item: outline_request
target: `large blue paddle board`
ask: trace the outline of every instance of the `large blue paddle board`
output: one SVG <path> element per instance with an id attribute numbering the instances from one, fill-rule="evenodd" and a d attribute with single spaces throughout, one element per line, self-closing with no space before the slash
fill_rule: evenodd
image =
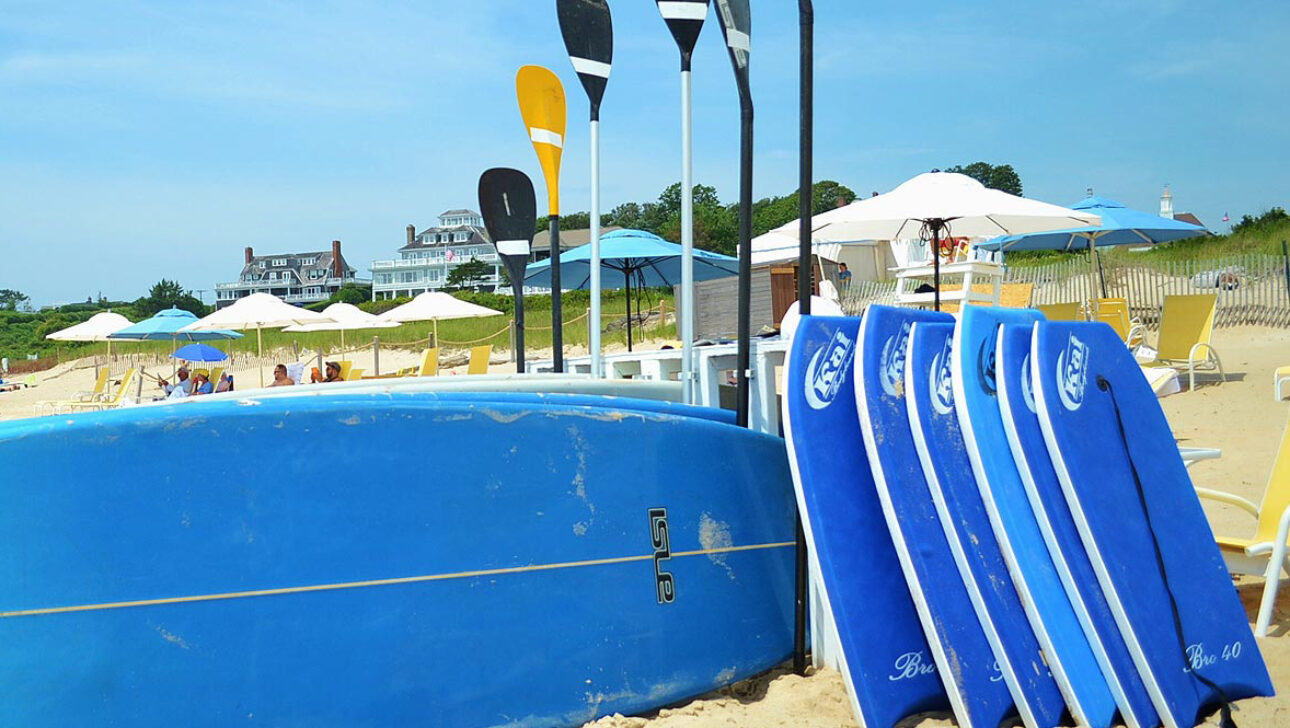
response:
<path id="1" fill-rule="evenodd" d="M 0 725 L 406 725 L 571 725 L 608 714 L 643 712 L 752 675 L 782 662 L 791 653 L 794 516 L 792 485 L 782 440 L 650 403 L 544 402 L 492 392 L 473 401 L 422 394 L 233 399 L 0 423 L 0 522 L 7 544 L 0 556 L 0 681 Z"/>
<path id="2" fill-rule="evenodd" d="M 853 364 L 860 318 L 803 316 L 796 330 L 788 358 L 783 405 L 787 444 L 803 526 L 821 584 L 823 601 L 836 623 L 840 646 L 839 663 L 858 723 L 869 728 L 888 728 L 908 715 L 950 708 L 888 533 L 864 448 L 856 408 Z"/>
<path id="3" fill-rule="evenodd" d="M 1108 728 L 1115 717 L 1116 703 L 1079 619 L 1054 566 L 1010 450 L 999 407 L 996 380 L 997 331 L 1004 323 L 1032 324 L 1043 317 L 1035 310 L 969 306 L 963 309 L 953 335 L 951 371 L 955 410 L 981 498 L 1029 622 L 1038 640 L 1050 670 L 1076 722 L 1094 728 Z"/>
<path id="4" fill-rule="evenodd" d="M 1113 329 L 1102 323 L 1077 324 L 1054 322 L 1037 325 L 1032 338 L 1032 375 L 1039 418 L 1056 472 L 1101 586 L 1155 706 L 1166 726 L 1184 728 L 1195 725 L 1203 708 L 1225 700 L 1273 694 L 1273 687 L 1242 607 L 1159 402 L 1135 360 Z"/>
<path id="5" fill-rule="evenodd" d="M 896 553 L 955 716 L 962 727 L 996 728 L 1005 718 L 1015 714 L 1008 686 L 1004 683 L 995 656 L 974 613 L 940 524 L 917 456 L 905 404 L 906 345 L 914 322 L 952 321 L 948 314 L 870 305 L 860 323 L 858 348 L 854 359 L 856 407 L 872 477 Z M 886 629 L 879 622 L 874 629 Z"/>
<path id="6" fill-rule="evenodd" d="M 1049 670 L 1006 565 L 974 477 L 956 415 L 951 373 L 953 324 L 918 323 L 914 325 L 909 341 L 905 375 L 906 403 L 918 457 L 960 577 L 1025 724 L 1034 728 L 1057 726 L 1065 710 L 1065 702 Z"/>
<path id="7" fill-rule="evenodd" d="M 995 360 L 995 381 L 1009 447 L 1051 558 L 1097 658 L 1125 723 L 1131 728 L 1156 728 L 1159 720 L 1099 585 L 1052 465 L 1035 410 L 1030 368 L 1030 345 L 1034 324 L 1006 324 L 999 329 Z"/>

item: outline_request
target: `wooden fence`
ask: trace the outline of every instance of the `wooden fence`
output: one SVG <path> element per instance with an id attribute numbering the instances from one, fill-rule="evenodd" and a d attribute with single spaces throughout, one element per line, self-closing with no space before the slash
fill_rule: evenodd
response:
<path id="1" fill-rule="evenodd" d="M 1273 255 L 1247 254 L 1206 261 L 1165 261 L 1101 259 L 1101 270 L 1105 280 L 1105 297 L 1087 257 L 1075 257 L 1043 266 L 1006 268 L 1004 283 L 1033 283 L 1031 305 L 1086 301 L 1099 297 L 1127 299 L 1132 315 L 1149 328 L 1157 327 L 1165 295 L 1217 294 L 1216 327 L 1248 324 L 1290 328 L 1290 292 L 1288 288 L 1286 258 Z M 854 281 L 842 292 L 841 305 L 849 315 L 857 315 L 870 304 L 895 304 L 895 280 L 881 281 Z"/>

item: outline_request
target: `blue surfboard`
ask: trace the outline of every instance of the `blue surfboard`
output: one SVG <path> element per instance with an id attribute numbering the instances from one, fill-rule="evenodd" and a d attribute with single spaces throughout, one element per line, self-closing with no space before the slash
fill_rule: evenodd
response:
<path id="1" fill-rule="evenodd" d="M 853 361 L 860 318 L 804 316 L 798 325 L 788 357 L 783 405 L 787 444 L 804 531 L 821 580 L 823 603 L 835 619 L 840 644 L 839 663 L 858 723 L 871 728 L 886 728 L 913 714 L 950 707 L 887 530 L 864 449 L 855 403 Z"/>
<path id="2" fill-rule="evenodd" d="M 1050 555 L 1068 596 L 1080 619 L 1125 723 L 1131 728 L 1154 728 L 1159 725 L 1159 719 L 1103 595 L 1052 465 L 1035 410 L 1030 369 L 1030 347 L 1033 325 L 1008 324 L 1000 328 L 995 357 L 998 398 L 1009 446 Z"/>
<path id="3" fill-rule="evenodd" d="M 860 323 L 858 349 L 854 359 L 856 407 L 872 477 L 897 556 L 958 724 L 965 727 L 994 728 L 1015 712 L 1008 686 L 1003 682 L 995 657 L 970 603 L 940 524 L 916 452 L 905 405 L 906 344 L 914 322 L 952 321 L 948 314 L 870 305 Z"/>
<path id="4" fill-rule="evenodd" d="M 0 525 L 7 541 L 0 558 L 1 725 L 217 725 L 253 721 L 274 725 L 569 725 L 612 713 L 643 712 L 764 671 L 791 654 L 794 517 L 792 484 L 782 440 L 651 403 L 539 400 L 490 392 L 474 401 L 421 394 L 339 394 L 328 397 L 233 399 L 0 423 Z"/>
<path id="5" fill-rule="evenodd" d="M 1094 728 L 1108 728 L 1115 716 L 1116 704 L 1082 626 L 1054 566 L 1007 443 L 998 400 L 996 380 L 997 331 L 1004 323 L 1033 323 L 1043 318 L 1037 310 L 968 306 L 963 309 L 953 335 L 951 373 L 955 407 L 966 450 L 990 523 L 1028 618 L 1052 674 L 1076 723 Z"/>
<path id="6" fill-rule="evenodd" d="M 1005 563 L 973 474 L 956 415 L 951 373 L 953 324 L 919 324 L 914 326 L 910 336 L 905 374 L 906 403 L 917 454 L 930 490 L 940 524 L 948 540 L 959 575 L 1024 722 L 1029 726 L 1046 727 L 1058 725 L 1066 705 L 1048 668 Z"/>
<path id="7" fill-rule="evenodd" d="M 1133 357 L 1113 329 L 1102 323 L 1073 324 L 1049 321 L 1036 326 L 1032 338 L 1032 376 L 1039 419 L 1058 478 L 1100 584 L 1154 704 L 1166 726 L 1186 728 L 1195 725 L 1203 708 L 1224 700 L 1273 694 L 1273 687 L 1240 602 L 1158 400 Z"/>

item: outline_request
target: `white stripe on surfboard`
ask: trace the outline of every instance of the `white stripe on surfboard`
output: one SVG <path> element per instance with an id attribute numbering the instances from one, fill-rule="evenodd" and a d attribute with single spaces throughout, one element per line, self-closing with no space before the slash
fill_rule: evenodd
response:
<path id="1" fill-rule="evenodd" d="M 583 567 L 618 564 L 651 560 L 655 558 L 654 554 L 469 571 L 325 584 L 150 599 L 8 611 L 0 612 L 0 618 L 9 618 L 175 604 L 282 595 L 417 583 Z M 704 549 L 672 553 L 672 558 L 720 554 L 777 548 L 796 547 L 793 541 Z"/>
<path id="2" fill-rule="evenodd" d="M 610 75 L 611 69 L 611 64 L 589 59 L 571 56 L 571 62 L 576 72 L 580 74 L 585 74 L 607 79 Z"/>
<path id="3" fill-rule="evenodd" d="M 1049 406 L 1041 380 L 1035 377 L 1040 368 L 1037 346 L 1039 326 L 1032 331 L 1031 344 L 1031 370 L 1034 393 L 1041 429 L 1062 489 L 1100 585 L 1116 622 L 1160 719 L 1167 728 L 1181 728 L 1166 698 L 1134 628 L 1125 611 L 1120 597 L 1086 519 L 1048 416 Z"/>
<path id="4" fill-rule="evenodd" d="M 954 517 L 950 511 L 932 461 L 931 454 L 922 426 L 922 421 L 912 394 L 917 373 L 909 365 L 909 354 L 906 353 L 904 387 L 911 432 L 932 500 L 953 557 L 964 583 L 973 607 L 1019 713 L 1027 726 L 1038 725 L 1027 696 L 1023 691 L 1014 666 L 1010 662 L 1008 653 L 1004 650 L 999 631 L 985 605 L 981 588 L 971 570 L 964 547 L 953 524 Z M 912 346 L 915 331 L 921 322 L 912 323 L 906 347 Z"/>
<path id="5" fill-rule="evenodd" d="M 960 724 L 971 727 L 970 715 L 963 694 L 953 676 L 957 673 L 950 661 L 925 598 L 923 588 L 913 564 L 911 554 L 889 493 L 886 478 L 874 432 L 865 385 L 865 350 L 868 330 L 874 317 L 863 316 L 857 335 L 857 348 L 853 360 L 854 391 L 864 444 L 884 516 L 892 535 L 902 572 L 908 584 L 917 614 L 953 712 Z"/>
<path id="6" fill-rule="evenodd" d="M 660 13 L 665 20 L 697 20 L 701 21 L 706 18 L 708 2 L 694 2 L 678 0 L 663 0 L 657 3 Z"/>

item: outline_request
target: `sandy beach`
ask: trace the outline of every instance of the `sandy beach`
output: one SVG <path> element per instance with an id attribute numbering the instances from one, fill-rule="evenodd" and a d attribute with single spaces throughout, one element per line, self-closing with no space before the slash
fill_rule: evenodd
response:
<path id="1" fill-rule="evenodd" d="M 1188 446 L 1221 448 L 1222 458 L 1199 462 L 1191 470 L 1195 484 L 1226 490 L 1259 502 L 1287 419 L 1287 403 L 1272 400 L 1272 370 L 1290 362 L 1290 330 L 1241 327 L 1215 331 L 1213 341 L 1227 369 L 1227 381 L 1219 384 L 1217 374 L 1202 375 L 1196 391 L 1183 391 L 1162 401 L 1177 437 Z M 590 724 L 603 728 L 677 728 L 689 726 L 808 726 L 829 727 L 856 726 L 840 675 L 826 668 L 802 678 L 782 669 L 645 717 L 610 716 Z M 1290 725 L 1290 589 L 1282 589 L 1270 636 L 1259 642 L 1273 679 L 1282 694 L 1275 698 L 1241 701 L 1236 718 L 1241 728 L 1268 728 Z M 0 394 L 0 420 L 31 416 L 36 401 L 66 399 L 93 386 L 94 371 L 90 360 L 65 363 L 37 376 L 37 387 Z M 1216 533 L 1244 536 L 1253 532 L 1254 524 L 1248 516 L 1232 507 L 1205 506 Z M 1263 579 L 1242 577 L 1236 582 L 1252 624 L 1255 618 Z M 391 350 L 380 353 L 383 372 L 417 364 L 419 352 Z M 949 714 L 928 714 L 905 721 L 902 728 L 954 726 Z M 444 357 L 443 375 L 452 376 L 465 373 L 464 358 L 451 352 Z M 243 389 L 258 378 L 256 367 L 247 362 L 232 369 Z M 505 352 L 493 352 L 491 372 L 513 372 Z M 356 367 L 372 368 L 370 350 L 348 355 Z M 155 365 L 148 370 L 168 375 L 170 365 Z M 530 353 L 530 359 L 550 358 L 550 351 Z M 125 368 L 126 362 L 112 362 L 114 376 Z M 155 383 L 145 383 L 145 393 L 157 392 Z M 1219 725 L 1214 715 L 1204 725 Z"/>

